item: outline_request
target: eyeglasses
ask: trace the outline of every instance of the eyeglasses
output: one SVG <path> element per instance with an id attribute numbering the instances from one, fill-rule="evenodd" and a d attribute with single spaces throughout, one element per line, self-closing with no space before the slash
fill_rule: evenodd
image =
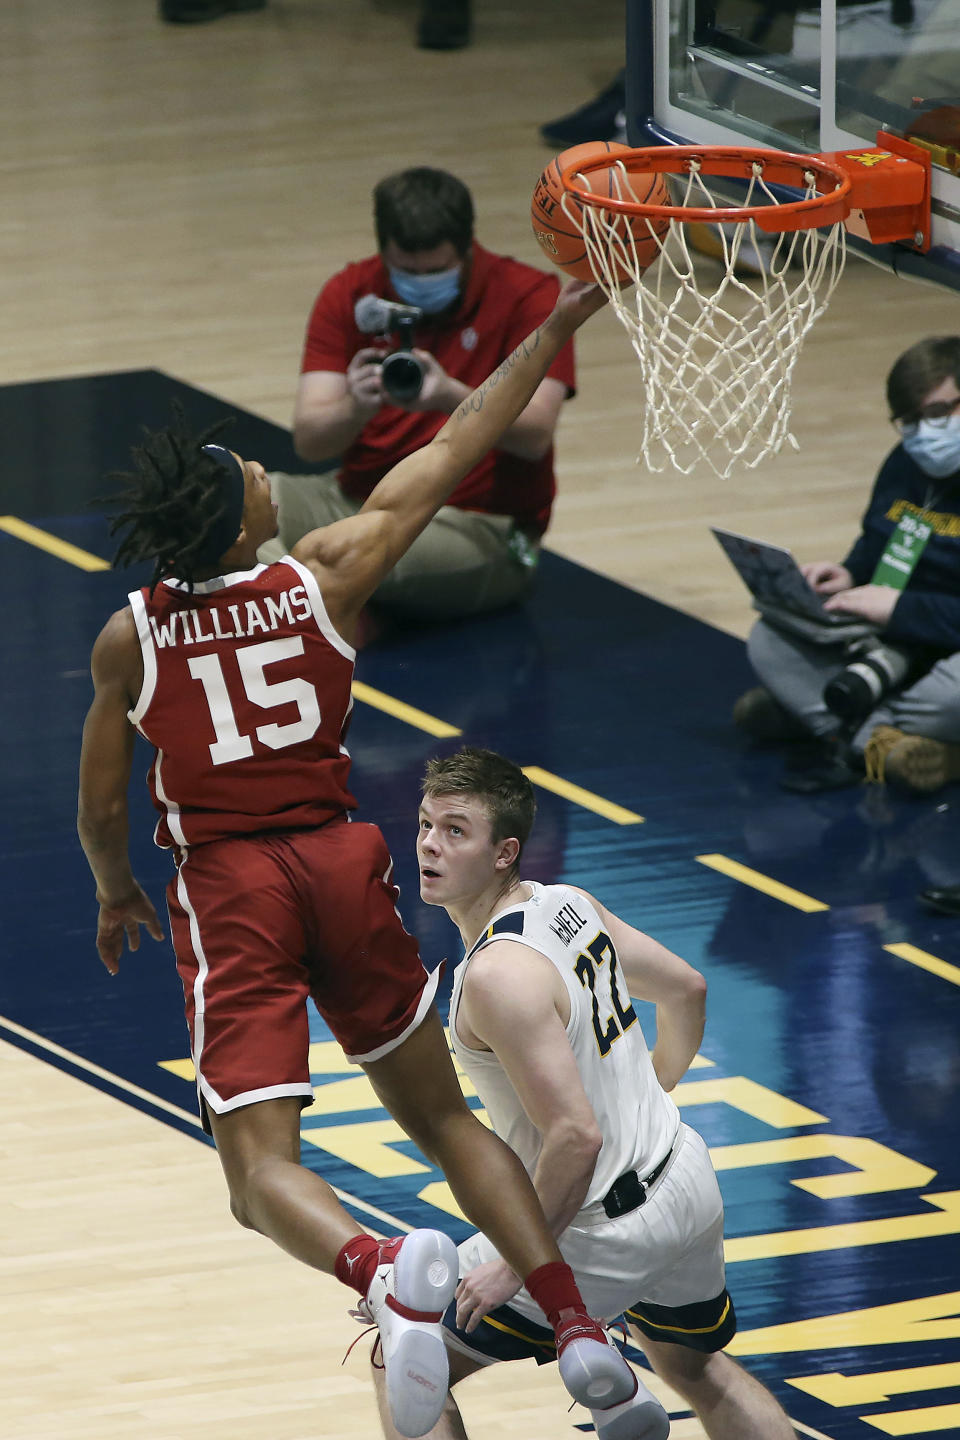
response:
<path id="1" fill-rule="evenodd" d="M 945 428 L 951 416 L 960 405 L 960 396 L 951 401 L 934 402 L 909 415 L 891 418 L 893 425 L 902 433 L 913 432 L 922 421 L 940 429 Z"/>

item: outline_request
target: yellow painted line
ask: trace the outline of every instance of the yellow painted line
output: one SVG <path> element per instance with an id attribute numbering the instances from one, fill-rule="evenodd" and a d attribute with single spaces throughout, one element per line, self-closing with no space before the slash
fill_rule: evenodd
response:
<path id="1" fill-rule="evenodd" d="M 927 1408 L 875 1414 L 859 1417 L 866 1423 L 888 1435 L 895 1436 L 906 1435 L 910 1436 L 953 1430 L 955 1434 L 960 1425 L 960 1404 L 948 1404 Z"/>
<path id="2" fill-rule="evenodd" d="M 960 1191 L 922 1194 L 919 1199 L 936 1208 L 910 1215 L 732 1238 L 725 1241 L 724 1251 L 727 1264 L 819 1253 L 960 1234 Z M 781 1343 L 776 1349 L 785 1350 Z"/>
<path id="3" fill-rule="evenodd" d="M 727 876 L 773 897 L 806 913 L 829 910 L 829 906 L 744 865 L 720 854 L 695 856 L 698 862 Z"/>
<path id="4" fill-rule="evenodd" d="M 566 799 L 619 824 L 632 824 L 643 823 L 644 817 L 536 766 L 524 767 L 524 772 L 532 782 Z M 447 738 L 463 735 L 461 729 L 355 679 L 352 688 L 354 698 L 438 738 Z"/>
<path id="5" fill-rule="evenodd" d="M 442 720 L 394 698 L 362 682 L 354 680 L 352 688 L 354 698 L 372 706 L 400 720 L 439 738 L 447 738 L 457 736 L 463 733 L 460 729 Z"/>
<path id="6" fill-rule="evenodd" d="M 523 773 L 534 783 L 584 808 L 622 825 L 644 823 L 644 817 L 557 776 L 537 766 L 523 767 Z"/>
<path id="7" fill-rule="evenodd" d="M 940 1364 L 921 1365 L 892 1370 L 882 1370 L 852 1374 L 833 1372 L 802 1377 L 792 1377 L 786 1382 L 834 1408 L 848 1408 L 865 1406 L 897 1396 L 960 1387 L 960 1363 L 948 1362 Z M 877 1337 L 872 1334 L 866 1343 L 876 1343 Z M 854 1339 L 851 1333 L 850 1349 L 854 1347 Z M 904 1330 L 904 1339 L 910 1333 Z"/>
<path id="8" fill-rule="evenodd" d="M 882 948 L 890 953 L 955 984 L 960 986 L 960 968 L 906 942 L 891 943 Z"/>
<path id="9" fill-rule="evenodd" d="M 98 571 L 111 569 L 109 562 L 13 516 L 0 516 L 0 529 L 19 539 L 87 571 Z"/>

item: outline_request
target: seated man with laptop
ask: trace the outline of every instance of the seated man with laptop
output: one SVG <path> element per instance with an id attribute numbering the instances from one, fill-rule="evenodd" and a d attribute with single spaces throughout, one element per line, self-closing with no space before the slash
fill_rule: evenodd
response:
<path id="1" fill-rule="evenodd" d="M 756 740 L 811 739 L 820 742 L 810 765 L 785 773 L 784 788 L 807 794 L 869 780 L 888 781 L 915 793 L 931 793 L 960 776 L 960 335 L 921 340 L 898 358 L 886 379 L 890 414 L 902 437 L 881 467 L 856 541 L 842 564 L 818 560 L 797 567 L 789 552 L 721 532 L 714 532 L 753 592 L 761 614 L 748 639 L 748 656 L 761 685 L 740 697 L 733 720 Z"/>

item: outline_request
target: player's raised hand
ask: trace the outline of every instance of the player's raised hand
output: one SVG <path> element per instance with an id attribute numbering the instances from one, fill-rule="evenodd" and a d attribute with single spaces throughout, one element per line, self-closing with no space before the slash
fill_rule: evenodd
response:
<path id="1" fill-rule="evenodd" d="M 555 306 L 554 313 L 573 324 L 574 328 L 578 327 L 607 303 L 607 296 L 601 287 L 593 281 L 571 279 L 566 282 L 561 291 Z"/>
<path id="2" fill-rule="evenodd" d="M 134 890 L 118 903 L 108 905 L 98 896 L 100 905 L 96 944 L 101 960 L 111 975 L 117 974 L 125 934 L 130 952 L 139 949 L 141 923 L 154 940 L 163 941 L 164 934 L 156 909 L 141 887 L 136 882 Z"/>

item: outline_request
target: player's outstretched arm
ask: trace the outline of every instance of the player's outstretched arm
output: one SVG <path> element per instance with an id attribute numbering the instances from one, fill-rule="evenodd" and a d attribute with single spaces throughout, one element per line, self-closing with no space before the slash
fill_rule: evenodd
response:
<path id="1" fill-rule="evenodd" d="M 599 286 L 571 280 L 561 292 L 552 312 L 475 391 L 471 392 L 429 444 L 398 463 L 378 484 L 356 516 L 308 534 L 294 547 L 293 555 L 314 570 L 334 623 L 350 621 L 452 493 L 460 481 L 496 443 L 529 402 L 561 348 L 590 316 L 607 302 Z"/>
<path id="2" fill-rule="evenodd" d="M 127 796 L 134 746 L 134 731 L 126 716 L 134 697 L 140 652 L 130 609 L 114 613 L 100 634 L 92 652 L 91 665 L 95 694 L 84 725 L 80 764 L 78 834 L 96 883 L 99 906 L 97 949 L 109 973 L 117 973 L 125 933 L 131 950 L 138 948 L 140 923 L 157 941 L 164 936 L 155 908 L 134 878 L 129 862 Z"/>
<path id="3" fill-rule="evenodd" d="M 705 1018 L 706 981 L 700 972 L 648 935 L 631 926 L 607 909 L 594 897 L 582 891 L 596 908 L 615 947 L 631 996 L 656 1004 L 657 1038 L 651 1057 L 662 1088 L 669 1091 L 682 1079 L 696 1054 L 703 1037 Z"/>
<path id="4" fill-rule="evenodd" d="M 476 390 L 467 396 L 429 446 L 402 461 L 387 474 L 365 502 L 364 511 L 376 511 L 392 516 L 397 560 L 467 472 L 481 460 L 528 403 L 560 349 L 590 316 L 607 302 L 599 286 L 571 280 L 561 292 L 551 313 Z"/>

